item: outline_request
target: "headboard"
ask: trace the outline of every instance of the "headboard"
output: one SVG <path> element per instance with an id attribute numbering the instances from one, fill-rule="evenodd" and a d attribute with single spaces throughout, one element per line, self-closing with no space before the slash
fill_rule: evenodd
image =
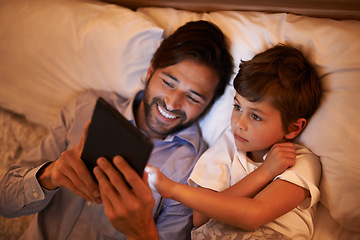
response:
<path id="1" fill-rule="evenodd" d="M 105 0 L 108 2 L 115 3 L 133 9 L 141 7 L 169 7 L 178 9 L 202 12 L 220 11 L 227 10 L 256 11 L 276 13 L 290 13 L 315 17 L 324 17 L 336 19 L 353 19 L 360 20 L 360 0 L 270 0 L 220 0 L 222 1 L 216 0 Z"/>

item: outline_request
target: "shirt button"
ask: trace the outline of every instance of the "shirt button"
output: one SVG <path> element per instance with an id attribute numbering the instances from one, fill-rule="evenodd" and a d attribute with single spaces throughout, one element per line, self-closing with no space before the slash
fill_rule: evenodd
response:
<path id="1" fill-rule="evenodd" d="M 32 194 L 34 198 L 38 198 L 38 193 L 35 191 L 33 191 L 33 194 Z"/>
<path id="2" fill-rule="evenodd" d="M 86 205 L 87 203 L 87 207 L 88 205 L 89 207 L 93 204 L 92 203 L 91 201 L 87 201 Z"/>

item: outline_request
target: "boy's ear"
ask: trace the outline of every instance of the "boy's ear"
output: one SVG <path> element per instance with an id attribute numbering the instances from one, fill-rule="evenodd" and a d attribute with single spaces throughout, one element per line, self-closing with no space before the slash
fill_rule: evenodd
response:
<path id="1" fill-rule="evenodd" d="M 302 118 L 299 118 L 296 122 L 292 123 L 289 127 L 289 131 L 285 136 L 286 139 L 293 139 L 300 134 L 305 127 L 307 122 L 306 119 Z"/>

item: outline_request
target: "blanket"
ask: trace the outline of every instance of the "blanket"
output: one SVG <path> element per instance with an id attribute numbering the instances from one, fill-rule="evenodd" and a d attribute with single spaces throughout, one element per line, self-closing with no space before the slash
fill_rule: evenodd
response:
<path id="1" fill-rule="evenodd" d="M 48 131 L 46 128 L 29 122 L 23 117 L 4 110 L 0 108 L 0 179 L 11 163 L 13 163 L 18 160 L 25 153 L 39 144 L 41 139 L 46 135 Z M 12 219 L 8 219 L 0 216 L 0 240 L 15 240 L 19 238 L 28 225 L 33 216 L 26 216 Z"/>

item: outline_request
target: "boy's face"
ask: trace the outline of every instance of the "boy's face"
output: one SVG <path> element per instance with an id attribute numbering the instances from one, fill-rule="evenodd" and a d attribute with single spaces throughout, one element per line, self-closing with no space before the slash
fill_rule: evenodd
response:
<path id="1" fill-rule="evenodd" d="M 215 90 L 219 82 L 219 78 L 215 71 L 207 66 L 199 64 L 191 60 L 183 60 L 182 62 L 162 69 L 158 69 L 155 71 L 150 67 L 147 77 L 148 81 L 145 91 L 144 98 L 140 106 L 144 111 L 146 124 L 142 125 L 144 129 L 151 137 L 162 138 L 173 132 L 185 127 L 196 121 L 201 114 L 205 109 L 213 98 Z"/>
<path id="2" fill-rule="evenodd" d="M 238 150 L 254 154 L 259 153 L 265 154 L 270 149 L 272 145 L 278 142 L 282 142 L 286 133 L 284 132 L 280 112 L 271 105 L 268 101 L 264 100 L 260 102 L 251 102 L 237 93 L 236 94 L 234 100 L 234 107 L 231 119 L 231 125 L 234 135 L 235 143 Z"/>

